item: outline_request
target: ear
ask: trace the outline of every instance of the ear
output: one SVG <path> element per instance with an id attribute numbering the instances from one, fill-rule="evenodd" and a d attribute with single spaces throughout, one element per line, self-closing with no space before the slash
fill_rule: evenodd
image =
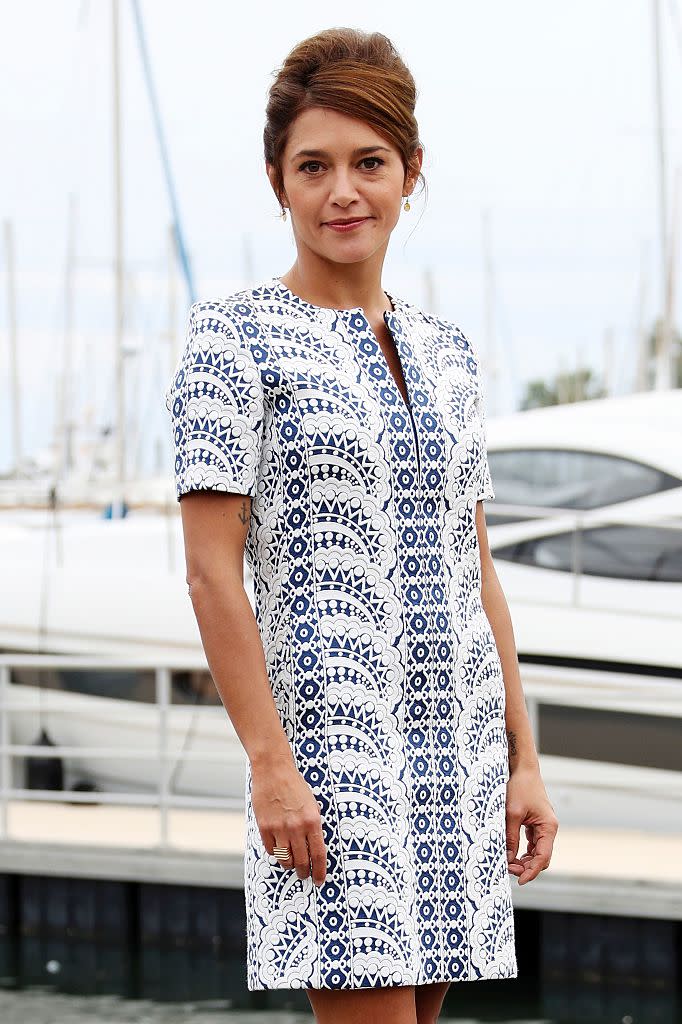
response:
<path id="1" fill-rule="evenodd" d="M 279 204 L 282 205 L 282 199 L 284 196 L 280 197 L 277 191 L 276 182 L 276 170 L 274 166 L 266 161 L 266 172 L 275 196 Z"/>
<path id="2" fill-rule="evenodd" d="M 413 189 L 416 185 L 423 161 L 424 152 L 422 147 L 418 146 L 409 161 L 405 184 L 410 186 Z"/>

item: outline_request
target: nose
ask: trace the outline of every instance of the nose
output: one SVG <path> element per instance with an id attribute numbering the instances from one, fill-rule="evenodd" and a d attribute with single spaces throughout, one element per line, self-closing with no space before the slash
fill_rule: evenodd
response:
<path id="1" fill-rule="evenodd" d="M 343 170 L 338 170 L 331 179 L 330 186 L 329 200 L 332 205 L 337 205 L 345 208 L 354 201 L 359 198 L 359 194 L 350 174 Z"/>

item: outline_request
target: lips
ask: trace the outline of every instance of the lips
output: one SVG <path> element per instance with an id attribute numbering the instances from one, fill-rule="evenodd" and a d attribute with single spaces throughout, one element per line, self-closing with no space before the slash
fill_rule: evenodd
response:
<path id="1" fill-rule="evenodd" d="M 367 217 L 362 217 L 358 218 L 352 218 L 344 220 L 337 220 L 326 222 L 325 223 L 330 226 L 340 226 L 353 224 L 362 222 L 371 218 Z"/>

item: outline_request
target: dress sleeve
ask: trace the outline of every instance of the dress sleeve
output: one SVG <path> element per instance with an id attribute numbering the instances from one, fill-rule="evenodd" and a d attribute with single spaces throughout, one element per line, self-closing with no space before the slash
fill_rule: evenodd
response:
<path id="1" fill-rule="evenodd" d="M 487 448 L 487 436 L 485 412 L 485 396 L 479 374 L 479 391 L 477 401 L 478 414 L 481 430 L 481 439 L 482 451 L 479 467 L 477 500 L 493 500 L 495 496 L 489 464 Z"/>
<path id="2" fill-rule="evenodd" d="M 260 369 L 253 357 L 248 339 L 241 336 L 238 318 L 224 302 L 196 302 L 190 308 L 187 321 L 185 346 L 164 397 L 173 426 L 174 474 L 177 500 L 191 490 L 210 490 L 255 496 L 260 466 L 264 420 L 264 405 Z"/>
<path id="3" fill-rule="evenodd" d="M 476 385 L 475 414 L 478 425 L 480 444 L 480 454 L 474 484 L 477 496 L 475 500 L 493 500 L 495 497 L 488 457 L 485 403 L 485 391 L 478 352 L 469 339 L 458 329 L 458 334 L 466 342 Z"/>

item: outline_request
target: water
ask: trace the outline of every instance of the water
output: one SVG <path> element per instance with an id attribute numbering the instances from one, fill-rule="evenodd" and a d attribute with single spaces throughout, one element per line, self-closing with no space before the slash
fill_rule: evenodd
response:
<path id="1" fill-rule="evenodd" d="M 26 933 L 11 940 L 0 936 L 0 1024 L 186 1024 L 313 1024 L 314 1020 L 306 992 L 299 990 L 247 991 L 243 950 L 182 948 L 170 949 L 130 941 L 123 946 L 98 942 L 94 935 L 88 940 L 74 941 L 67 936 L 43 936 L 27 926 Z M 529 955 L 526 932 L 519 928 L 519 978 L 511 979 L 453 983 L 447 992 L 440 1021 L 456 1021 L 462 1024 L 629 1024 L 682 1024 L 676 972 L 615 970 L 607 964 L 595 971 L 577 961 L 554 968 Z"/>
<path id="2" fill-rule="evenodd" d="M 127 999 L 113 995 L 73 995 L 40 986 L 16 991 L 0 990 L 0 1021 L 4 1024 L 216 1024 L 228 1020 L 233 1024 L 313 1024 L 314 1018 L 310 1009 L 273 1009 L 251 1010 L 235 1009 L 231 999 L 171 1002 L 160 1002 L 148 999 Z M 558 1016 L 507 1015 L 501 1007 L 496 1013 L 492 1008 L 481 1017 L 454 1013 L 445 1007 L 440 1017 L 439 1022 L 456 1021 L 460 1024 L 573 1024 L 654 1024 L 679 1024 L 682 1019 L 675 1010 L 672 1001 L 664 1000 L 648 1007 L 638 1001 L 639 1009 L 633 1013 L 622 1013 L 615 1006 L 610 1010 L 602 1004 L 603 1015 L 593 1016 L 589 997 L 583 1007 L 587 1011 L 584 1015 L 576 1005 Z"/>
<path id="3" fill-rule="evenodd" d="M 29 990 L 20 992 L 0 992 L 0 1019 L 3 1024 L 158 1024 L 216 1024 L 227 1017 L 235 1024 L 312 1024 L 313 1014 L 287 1011 L 281 1012 L 266 1011 L 258 1012 L 231 1011 L 230 1000 L 205 1003 L 158 1003 L 147 1000 L 125 1000 L 112 996 L 76 996 L 40 990 Z"/>
<path id="4" fill-rule="evenodd" d="M 158 1024 L 216 1024 L 227 1016 L 237 1024 L 312 1024 L 312 1014 L 293 1012 L 230 1012 L 230 1002 L 202 1004 L 189 1003 L 161 1004 L 143 1000 L 124 1001 L 112 996 L 87 997 L 29 991 L 28 992 L 0 994 L 0 1018 L 4 1024 Z"/>
<path id="5" fill-rule="evenodd" d="M 146 1000 L 124 1000 L 110 996 L 74 996 L 37 989 L 20 992 L 0 992 L 0 1019 L 3 1024 L 158 1024 L 218 1024 L 221 1019 L 227 1018 L 235 1024 L 313 1024 L 313 1013 L 293 1011 L 231 1011 L 229 1001 L 217 1001 L 209 1003 L 189 1003 L 162 1004 Z M 516 1019 L 507 1024 L 552 1024 L 546 1019 Z M 442 1014 L 440 1021 L 457 1020 L 462 1024 L 481 1024 L 472 1018 L 452 1018 Z"/>

